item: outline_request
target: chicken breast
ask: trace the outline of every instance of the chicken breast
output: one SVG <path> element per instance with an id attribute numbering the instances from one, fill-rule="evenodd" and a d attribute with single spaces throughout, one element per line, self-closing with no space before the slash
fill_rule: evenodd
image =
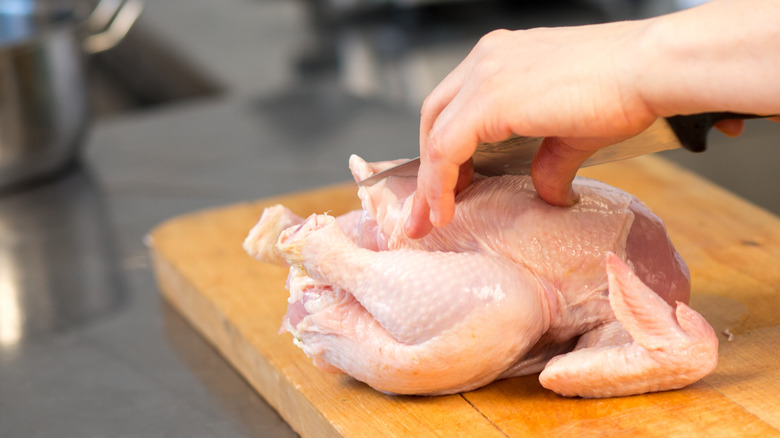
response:
<path id="1" fill-rule="evenodd" d="M 477 176 L 472 184 L 456 197 L 456 213 L 451 223 L 418 240 L 407 239 L 402 228 L 410 213 L 416 178 L 391 177 L 375 185 L 358 189 L 363 209 L 336 218 L 323 213 L 302 219 L 281 205 L 267 209 L 244 243 L 246 250 L 260 261 L 289 264 L 289 305 L 282 326 L 321 370 L 348 374 L 378 390 L 396 394 L 445 394 L 471 390 L 502 378 L 537 373 L 543 386 L 565 396 L 600 397 L 627 395 L 685 387 L 707 375 L 717 366 L 717 336 L 703 317 L 687 306 L 690 288 L 688 268 L 670 242 L 663 223 L 635 197 L 598 181 L 579 178 L 575 181 L 581 200 L 571 208 L 551 207 L 538 197 L 528 176 L 506 176 L 487 178 Z M 394 163 L 368 163 L 354 155 L 349 165 L 357 181 L 368 177 Z"/>

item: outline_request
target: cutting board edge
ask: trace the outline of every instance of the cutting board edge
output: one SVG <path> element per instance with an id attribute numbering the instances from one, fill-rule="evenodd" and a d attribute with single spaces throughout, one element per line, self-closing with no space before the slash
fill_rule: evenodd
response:
<path id="1" fill-rule="evenodd" d="M 257 344 L 257 339 L 247 327 L 230 319 L 231 314 L 225 306 L 230 304 L 211 294 L 203 294 L 196 274 L 200 271 L 191 269 L 192 255 L 202 252 L 203 246 L 195 236 L 205 237 L 201 232 L 207 229 L 213 231 L 223 227 L 209 228 L 213 224 L 229 217 L 234 219 L 221 225 L 229 227 L 250 227 L 249 222 L 258 218 L 263 208 L 293 198 L 309 203 L 315 198 L 346 200 L 353 207 L 360 207 L 352 184 L 338 184 L 329 187 L 275 198 L 260 199 L 186 213 L 157 224 L 145 239 L 160 293 L 176 312 L 182 315 L 189 325 L 219 352 L 250 385 L 302 436 L 365 436 L 360 432 L 356 433 L 350 427 L 360 423 L 363 429 L 372 422 L 351 420 L 345 417 L 344 409 L 323 409 L 322 400 L 312 399 L 311 391 L 300 391 L 305 382 L 289 373 L 289 364 L 278 362 L 275 353 Z M 492 422 L 461 397 L 456 410 L 466 409 L 469 417 L 475 417 L 480 423 L 469 424 L 480 431 L 480 436 L 505 436 Z M 409 423 L 401 422 L 386 430 L 378 429 L 373 436 L 408 436 L 404 431 Z M 456 422 L 444 427 L 447 436 L 462 436 L 462 422 Z M 423 436 L 441 436 L 442 430 L 432 428 L 428 423 Z M 244 261 L 257 263 L 239 249 Z M 307 412 L 302 413 L 298 402 L 305 402 Z M 237 242 L 240 248 L 240 240 L 231 238 L 230 242 Z"/>
<path id="2" fill-rule="evenodd" d="M 166 298 L 179 312 L 185 316 L 189 323 L 196 327 L 197 331 L 206 338 L 228 359 L 245 379 L 262 395 L 270 402 L 269 398 L 263 389 L 249 380 L 251 375 L 247 375 L 246 369 L 238 366 L 232 355 L 217 347 L 218 343 L 213 340 L 211 332 L 210 334 L 196 323 L 190 313 L 177 304 L 177 300 L 188 299 L 185 295 L 192 295 L 194 286 L 191 281 L 185 278 L 180 281 L 186 282 L 186 286 L 190 288 L 189 292 L 185 293 L 175 290 L 176 284 L 169 283 L 168 285 L 164 286 L 160 284 L 161 291 Z M 319 189 L 307 191 L 294 192 L 273 197 L 231 204 L 230 207 L 237 207 L 251 209 L 253 213 L 261 210 L 263 206 L 279 203 L 289 197 L 299 194 L 304 194 L 309 199 L 315 196 L 320 196 L 327 191 L 340 187 L 346 190 L 352 184 L 346 183 L 341 183 Z M 737 199 L 764 213 L 772 217 L 777 221 L 777 216 L 747 201 L 743 200 L 732 193 L 713 183 L 707 182 L 711 189 L 715 189 L 721 193 L 726 193 L 730 196 L 723 197 L 723 201 L 731 201 L 731 198 Z M 171 224 L 176 224 L 184 218 L 188 218 L 192 216 L 200 217 L 212 210 L 218 210 L 221 208 L 215 207 L 198 212 L 193 212 L 170 219 Z M 323 429 L 319 429 L 306 435 L 322 436 L 324 434 Z M 185 277 L 181 266 L 178 269 L 172 267 L 180 277 Z M 214 307 L 214 312 L 221 313 L 213 302 L 206 300 L 208 305 Z M 712 387 L 723 397 L 733 401 L 728 395 Z M 223 325 L 218 323 L 220 332 L 230 329 L 221 326 Z M 298 430 L 298 426 L 294 425 L 292 420 L 285 417 L 285 419 Z M 336 425 L 326 422 L 324 424 L 335 429 Z M 333 430 L 333 436 L 340 436 L 338 430 Z M 655 160 L 661 162 L 667 165 L 671 164 L 662 159 Z M 175 260 L 169 260 L 164 256 L 166 262 L 175 264 Z M 279 405 L 271 403 L 274 407 L 281 412 Z M 157 227 L 167 228 L 165 222 Z M 198 295 L 193 298 L 204 300 L 203 297 Z M 742 408 L 746 411 L 754 415 L 748 408 Z M 158 231 L 157 228 L 150 234 L 154 235 Z M 218 315 L 213 321 L 220 321 Z M 177 294 L 184 295 L 184 297 L 176 297 Z M 231 345 L 224 348 L 233 348 Z M 233 354 L 242 354 L 239 351 Z M 265 358 L 260 358 L 260 360 L 268 360 Z M 230 339 L 228 335 L 224 339 Z M 221 322 L 225 322 L 223 317 Z M 272 383 L 277 384 L 280 382 L 273 382 Z M 316 414 L 321 414 L 318 410 Z M 168 290 L 170 287 L 173 291 Z M 295 388 L 287 388 L 291 390 Z M 249 363 L 252 363 L 250 359 Z"/>
<path id="3" fill-rule="evenodd" d="M 151 233 L 149 241 L 149 254 L 161 294 L 212 347 L 219 351 L 245 381 L 272 406 L 275 411 L 301 436 L 338 437 L 343 436 L 330 421 L 321 414 L 301 392 L 296 391 L 292 384 L 282 384 L 287 378 L 261 351 L 251 348 L 245 339 L 235 335 L 238 330 L 211 301 L 196 293 L 194 288 L 174 265 L 168 259 L 157 253 L 153 243 L 155 233 Z M 225 345 L 236 346 L 233 348 L 222 347 Z M 255 372 L 249 372 L 250 366 Z M 295 412 L 296 416 L 288 415 Z"/>

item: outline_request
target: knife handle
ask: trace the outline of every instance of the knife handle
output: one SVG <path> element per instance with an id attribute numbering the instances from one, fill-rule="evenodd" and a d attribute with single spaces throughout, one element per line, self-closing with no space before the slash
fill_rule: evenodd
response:
<path id="1" fill-rule="evenodd" d="M 678 138 L 685 149 L 694 152 L 702 152 L 706 150 L 706 146 L 707 135 L 710 129 L 717 123 L 723 120 L 732 119 L 751 119 L 771 117 L 752 114 L 748 114 L 728 112 L 713 112 L 689 115 L 679 115 L 666 118 L 671 128 Z"/>

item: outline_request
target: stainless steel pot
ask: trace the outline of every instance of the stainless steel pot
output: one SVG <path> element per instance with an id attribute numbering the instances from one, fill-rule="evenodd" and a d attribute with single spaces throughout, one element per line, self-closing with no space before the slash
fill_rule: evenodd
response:
<path id="1" fill-rule="evenodd" d="M 71 164 L 78 157 L 78 150 L 91 120 L 84 61 L 86 55 L 109 49 L 121 41 L 141 12 L 141 3 L 137 0 L 101 0 L 87 18 L 80 17 L 75 8 L 64 8 L 61 1 L 54 7 L 41 1 L 19 0 L 0 0 L 0 191 L 6 191 L 53 174 Z"/>

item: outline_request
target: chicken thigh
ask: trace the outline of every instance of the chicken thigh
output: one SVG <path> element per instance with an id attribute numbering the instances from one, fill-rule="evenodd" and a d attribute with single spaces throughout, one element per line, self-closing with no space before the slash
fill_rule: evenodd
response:
<path id="1" fill-rule="evenodd" d="M 685 387 L 712 372 L 717 362 L 717 336 L 703 317 L 687 306 L 690 287 L 688 269 L 672 245 L 662 222 L 636 198 L 606 184 L 578 177 L 575 182 L 581 200 L 571 208 L 551 207 L 538 197 L 528 176 L 479 177 L 457 196 L 455 218 L 419 241 L 406 238 L 403 229 L 416 185 L 415 178 L 392 177 L 358 191 L 363 209 L 338 217 L 318 213 L 303 220 L 281 205 L 267 208 L 243 245 L 259 261 L 289 264 L 289 305 L 282 326 L 318 367 L 326 371 L 343 372 L 383 392 L 399 394 L 446 394 L 474 389 L 501 378 L 537 373 L 543 386 L 565 396 L 600 397 L 627 395 Z M 349 165 L 357 182 L 394 163 L 368 163 L 354 155 Z"/>

